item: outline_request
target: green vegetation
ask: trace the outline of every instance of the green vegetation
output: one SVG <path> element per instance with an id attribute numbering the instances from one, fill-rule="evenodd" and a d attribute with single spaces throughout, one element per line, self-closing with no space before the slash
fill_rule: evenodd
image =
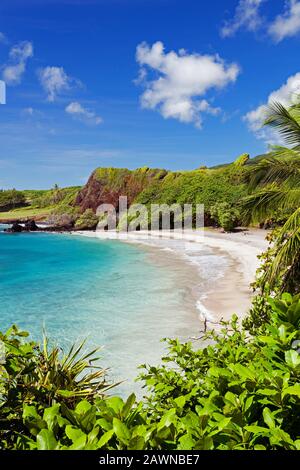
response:
<path id="1" fill-rule="evenodd" d="M 0 190 L 0 212 L 5 211 L 16 208 L 17 207 L 23 206 L 27 203 L 26 202 L 25 196 L 23 192 L 14 189 L 10 190 Z"/>
<path id="2" fill-rule="evenodd" d="M 250 155 L 246 153 L 244 154 L 243 154 L 239 157 L 238 157 L 234 163 L 235 166 L 242 167 L 246 165 L 249 161 L 250 159 Z"/>
<path id="3" fill-rule="evenodd" d="M 268 254 L 269 265 L 262 280 L 263 285 L 268 284 L 271 289 L 276 287 L 279 279 L 283 279 L 281 286 L 282 290 L 294 291 L 299 290 L 300 278 L 299 274 L 300 268 L 300 146 L 300 104 L 287 109 L 278 103 L 273 103 L 269 108 L 269 113 L 266 124 L 278 130 L 281 136 L 290 147 L 274 147 L 271 153 L 257 164 L 253 166 L 249 174 L 250 180 L 249 187 L 252 194 L 246 198 L 243 204 L 247 220 L 252 222 L 275 218 L 280 214 L 285 224 L 276 232 L 274 243 Z"/>
<path id="4" fill-rule="evenodd" d="M 239 210 L 235 207 L 229 205 L 228 203 L 224 202 L 225 203 L 220 203 L 213 206 L 210 211 L 212 219 L 215 221 L 218 226 L 223 228 L 227 232 L 231 231 L 237 226 L 240 219 L 240 214 Z"/>
<path id="5" fill-rule="evenodd" d="M 230 165 L 223 169 L 207 169 L 182 172 L 170 172 L 161 180 L 155 181 L 137 197 L 135 202 L 146 204 L 171 204 L 176 203 L 183 204 L 204 204 L 207 210 L 217 203 L 226 202 L 232 205 L 237 203 L 246 193 L 246 189 L 243 180 L 243 170 L 232 165 Z"/>
<path id="6" fill-rule="evenodd" d="M 30 190 L 18 191 L 14 190 L 6 191 L 0 191 L 0 219 L 5 220 L 27 219 L 32 218 L 40 220 L 45 220 L 49 215 L 55 211 L 61 211 L 60 206 L 68 206 L 73 207 L 80 187 L 72 187 L 60 189 L 56 184 L 52 190 Z"/>
<path id="7" fill-rule="evenodd" d="M 75 224 L 75 228 L 77 229 L 86 230 L 91 230 L 95 229 L 99 221 L 99 218 L 94 213 L 91 209 L 87 209 L 82 215 L 80 215 Z"/>
<path id="8" fill-rule="evenodd" d="M 169 340 L 169 353 L 164 359 L 164 365 L 159 367 L 148 367 L 142 376 L 148 389 L 148 398 L 138 403 L 133 394 L 124 402 L 118 397 L 103 397 L 107 385 L 103 379 L 104 371 L 100 370 L 85 376 L 80 375 L 90 364 L 87 357 L 93 357 L 93 353 L 77 360 L 78 351 L 71 351 L 66 358 L 59 360 L 58 349 L 49 350 L 47 343 L 42 349 L 35 344 L 22 341 L 24 334 L 14 328 L 0 337 L 6 346 L 6 360 L 3 365 L 1 374 L 0 441 L 3 449 L 144 449 L 227 450 L 300 449 L 299 419 L 300 407 L 300 354 L 296 351 L 300 333 L 300 298 L 285 294 L 279 300 L 268 299 L 271 313 L 263 334 L 251 335 L 238 326 L 236 316 L 218 335 L 212 332 L 203 337 L 210 345 L 198 350 L 190 344 L 181 344 L 176 340 Z"/>
<path id="9" fill-rule="evenodd" d="M 33 342 L 29 342 L 24 340 L 29 334 L 19 330 L 14 326 L 4 334 L 0 333 L 1 346 L 0 379 L 0 436 L 1 447 L 13 447 L 17 444 L 18 436 L 23 434 L 22 414 L 27 405 L 36 405 L 38 409 L 60 403 L 60 405 L 71 406 L 83 399 L 91 399 L 101 396 L 110 386 L 105 379 L 106 371 L 93 364 L 98 360 L 96 354 L 97 350 L 81 355 L 84 346 L 83 342 L 77 347 L 73 346 L 66 355 L 62 355 L 58 347 L 50 348 L 48 341 L 45 337 L 42 347 Z M 5 353 L 5 361 L 2 360 L 3 346 Z"/>
<path id="10" fill-rule="evenodd" d="M 12 210 L 5 212 L 0 211 L 0 220 L 6 220 L 27 219 L 34 218 L 39 220 L 43 220 L 47 218 L 48 214 L 54 209 L 52 207 L 46 208 L 35 208 L 31 206 L 24 206 L 26 207 L 21 207 L 17 209 Z"/>

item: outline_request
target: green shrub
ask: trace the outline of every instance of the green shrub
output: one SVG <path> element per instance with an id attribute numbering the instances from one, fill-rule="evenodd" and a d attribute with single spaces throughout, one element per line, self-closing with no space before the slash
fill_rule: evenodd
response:
<path id="1" fill-rule="evenodd" d="M 171 204 L 175 203 L 182 204 L 204 204 L 206 212 L 213 205 L 217 203 L 227 202 L 231 205 L 236 204 L 246 193 L 246 187 L 243 181 L 243 176 L 245 169 L 231 165 L 226 168 L 188 171 L 184 172 L 170 172 L 160 181 L 154 181 L 143 191 L 137 197 L 135 202 L 146 204 Z"/>
<path id="2" fill-rule="evenodd" d="M 97 224 L 98 224 L 99 218 L 97 215 L 95 215 L 92 209 L 87 209 L 77 220 L 75 224 L 75 228 L 78 229 L 86 229 L 84 230 L 90 229 L 92 230 L 96 228 Z"/>
<path id="3" fill-rule="evenodd" d="M 141 376 L 149 390 L 148 398 L 139 403 L 133 394 L 125 402 L 118 397 L 105 398 L 94 394 L 81 401 L 81 393 L 71 395 L 55 392 L 50 401 L 43 395 L 41 400 L 39 389 L 43 382 L 32 383 L 32 387 L 28 387 L 24 377 L 34 373 L 41 352 L 37 346 L 24 342 L 11 343 L 4 335 L 4 342 L 8 342 L 9 354 L 2 368 L 1 375 L 0 438 L 2 449 L 119 449 L 237 450 L 300 450 L 300 355 L 298 350 L 300 337 L 300 296 L 285 294 L 278 300 L 269 299 L 270 315 L 264 332 L 252 335 L 238 325 L 237 317 L 223 327 L 222 333 L 211 332 L 203 337 L 204 347 L 198 350 L 190 344 L 182 344 L 177 340 L 168 340 L 169 352 L 160 367 L 147 367 Z M 29 400 L 23 390 L 24 382 L 30 391 Z M 31 367 L 32 356 L 36 359 Z M 69 392 L 74 387 L 70 382 Z"/>
<path id="4" fill-rule="evenodd" d="M 26 341 L 28 333 L 18 330 L 15 325 L 4 334 L 0 333 L 0 339 L 5 352 L 5 359 L 0 362 L 0 443 L 2 440 L 2 446 L 15 446 L 18 433 L 24 433 L 23 418 L 23 407 L 35 405 L 39 410 L 58 403 L 67 406 L 74 406 L 84 398 L 91 400 L 103 395 L 111 386 L 107 383 L 105 377 L 106 371 L 93 363 L 98 362 L 97 350 L 87 353 L 82 353 L 84 342 L 77 347 L 73 346 L 67 354 L 63 355 L 58 347 L 50 348 L 48 341 L 45 337 L 42 347 L 38 343 Z"/>
<path id="5" fill-rule="evenodd" d="M 227 232 L 231 231 L 237 226 L 239 222 L 240 214 L 239 210 L 235 207 L 233 207 L 226 202 L 222 202 L 224 203 L 219 203 L 211 207 L 210 212 L 211 216 L 216 223 Z"/>
<path id="6" fill-rule="evenodd" d="M 247 153 L 245 153 L 241 155 L 235 160 L 234 165 L 238 167 L 242 167 L 246 165 L 249 161 L 250 159 L 250 155 Z"/>
<path id="7" fill-rule="evenodd" d="M 22 206 L 26 205 L 26 199 L 24 193 L 15 189 L 10 189 L 12 190 L 0 190 L 0 211 L 4 211 L 16 208 Z"/>

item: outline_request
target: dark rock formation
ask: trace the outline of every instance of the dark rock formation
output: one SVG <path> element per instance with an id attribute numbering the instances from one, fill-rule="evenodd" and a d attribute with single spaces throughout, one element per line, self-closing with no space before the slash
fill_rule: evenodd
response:
<path id="1" fill-rule="evenodd" d="M 28 231 L 30 232 L 39 230 L 39 229 L 36 224 L 34 220 L 28 220 L 27 222 L 26 220 L 24 227 L 24 231 Z"/>
<path id="2" fill-rule="evenodd" d="M 7 231 L 5 232 L 14 233 L 19 233 L 23 231 L 24 229 L 25 228 L 18 223 L 19 222 L 14 222 L 10 228 L 5 230 Z"/>
<path id="3" fill-rule="evenodd" d="M 10 228 L 6 229 L 5 231 L 9 233 L 34 232 L 38 231 L 41 232 L 66 232 L 74 230 L 74 225 L 72 224 L 59 225 L 55 225 L 44 227 L 38 227 L 35 222 L 34 220 L 27 220 L 23 221 L 17 220 L 19 221 L 13 221 L 13 222 Z"/>

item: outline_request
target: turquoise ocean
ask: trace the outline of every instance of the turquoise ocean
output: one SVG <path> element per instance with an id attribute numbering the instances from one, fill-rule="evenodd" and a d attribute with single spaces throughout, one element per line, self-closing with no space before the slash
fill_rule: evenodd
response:
<path id="1" fill-rule="evenodd" d="M 0 330 L 4 331 L 13 323 L 30 332 L 35 340 L 41 340 L 44 328 L 51 341 L 66 350 L 74 343 L 87 337 L 87 347 L 102 346 L 101 365 L 110 368 L 109 377 L 113 380 L 123 380 L 127 381 L 119 388 L 119 393 L 126 393 L 134 388 L 138 390 L 139 386 L 134 384 L 134 379 L 139 373 L 137 366 L 143 363 L 157 364 L 166 347 L 160 340 L 165 337 L 179 337 L 186 340 L 201 327 L 192 293 L 192 286 L 197 282 L 194 275 L 190 280 L 190 269 L 185 270 L 184 264 L 158 262 L 152 251 L 144 247 L 113 241 L 95 239 L 69 235 L 41 233 L 9 234 L 3 232 L 4 226 L 0 226 Z M 170 258 L 171 254 L 164 253 Z"/>

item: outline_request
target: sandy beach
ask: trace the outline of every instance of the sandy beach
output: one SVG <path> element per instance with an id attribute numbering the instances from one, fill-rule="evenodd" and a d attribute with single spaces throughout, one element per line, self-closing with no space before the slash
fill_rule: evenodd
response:
<path id="1" fill-rule="evenodd" d="M 232 233 L 222 233 L 217 230 L 205 230 L 203 231 L 165 232 L 134 232 L 126 233 L 85 231 L 87 232 L 74 232 L 74 235 L 103 239 L 114 239 L 128 243 L 140 244 L 151 249 L 151 255 L 154 262 L 167 263 L 184 263 L 189 270 L 195 298 L 194 300 L 201 320 L 206 320 L 208 328 L 217 328 L 221 320 L 229 320 L 233 313 L 237 314 L 241 320 L 245 316 L 251 304 L 251 299 L 253 292 L 250 285 L 254 280 L 256 271 L 260 263 L 258 256 L 269 246 L 265 238 L 268 233 L 264 230 L 251 230 Z M 207 252 L 219 256 L 224 262 L 220 267 L 217 277 L 214 273 L 213 279 L 209 276 L 207 258 L 204 270 L 201 261 Z"/>

